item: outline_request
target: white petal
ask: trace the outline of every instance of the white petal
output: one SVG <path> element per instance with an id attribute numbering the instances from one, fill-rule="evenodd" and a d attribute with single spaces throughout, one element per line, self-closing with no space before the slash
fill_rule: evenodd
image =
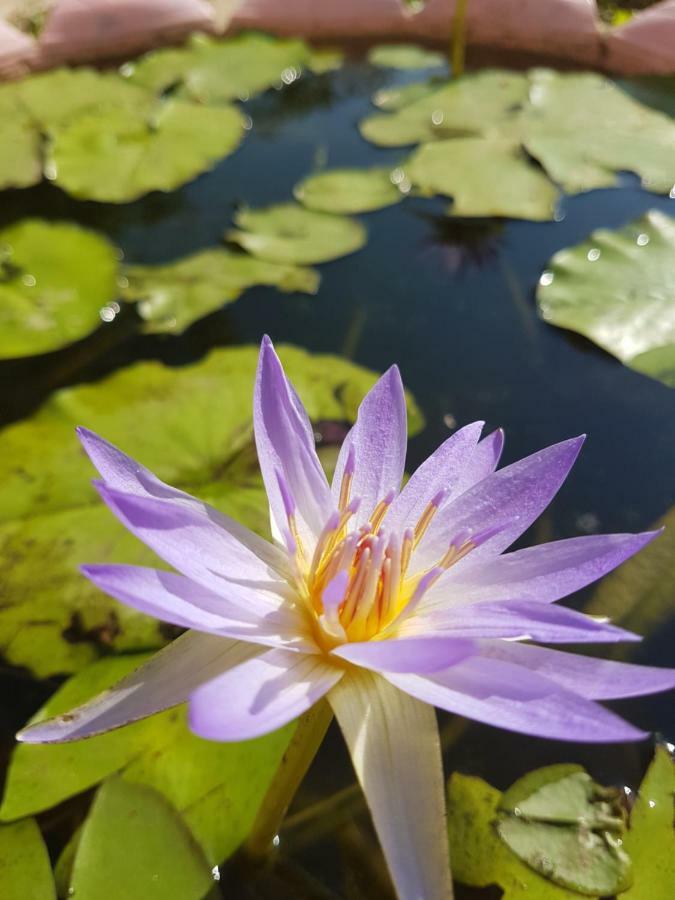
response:
<path id="1" fill-rule="evenodd" d="M 355 770 L 364 791 L 383 850 L 400 900 L 449 900 L 452 896 L 445 808 L 445 791 L 438 728 L 433 708 L 410 697 L 392 686 L 377 674 L 357 669 L 347 675 L 327 695 L 348 744 Z"/>
<path id="2" fill-rule="evenodd" d="M 147 662 L 104 693 L 67 713 L 29 726 L 17 735 L 18 740 L 30 743 L 56 743 L 83 738 L 114 729 L 184 702 L 198 686 L 261 652 L 262 647 L 226 638 L 195 632 L 188 632 L 160 651 Z"/>

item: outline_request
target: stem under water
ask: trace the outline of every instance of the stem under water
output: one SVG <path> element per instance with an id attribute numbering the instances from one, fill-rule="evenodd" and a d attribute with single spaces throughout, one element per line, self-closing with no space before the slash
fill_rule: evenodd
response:
<path id="1" fill-rule="evenodd" d="M 294 735 L 263 801 L 252 829 L 244 847 L 245 854 L 251 859 L 261 859 L 269 855 L 286 813 L 322 742 L 333 716 L 330 706 L 325 699 L 320 701 L 299 719 Z"/>
<path id="2" fill-rule="evenodd" d="M 454 15 L 452 32 L 451 53 L 452 73 L 454 78 L 459 78 L 464 74 L 465 68 L 466 46 L 466 17 L 468 0 L 456 0 L 456 6 Z"/>

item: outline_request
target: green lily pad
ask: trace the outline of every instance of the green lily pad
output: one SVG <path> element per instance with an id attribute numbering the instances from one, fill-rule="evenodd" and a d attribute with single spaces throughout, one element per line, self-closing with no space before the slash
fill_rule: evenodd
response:
<path id="1" fill-rule="evenodd" d="M 589 775 L 579 767 L 557 765 L 538 770 L 525 776 L 504 795 L 499 807 L 503 814 L 498 819 L 497 830 L 500 837 L 521 860 L 548 879 L 564 887 L 592 897 L 613 895 L 626 889 L 632 882 L 630 860 L 622 848 L 623 821 L 615 808 L 616 797 L 594 784 Z"/>
<path id="2" fill-rule="evenodd" d="M 370 170 L 348 169 L 339 169 L 322 172 L 309 176 L 295 186 L 294 191 L 295 198 L 308 209 L 320 212 L 343 214 L 355 214 L 377 210 L 400 202 L 404 196 L 398 187 L 392 180 L 390 170 L 379 168 Z"/>
<path id="3" fill-rule="evenodd" d="M 344 62 L 344 54 L 341 49 L 333 47 L 314 47 L 310 49 L 310 53 L 306 63 L 307 68 L 314 74 L 319 75 L 334 71 L 340 68 Z"/>
<path id="4" fill-rule="evenodd" d="M 368 140 L 380 146 L 394 147 L 459 136 L 494 133 L 502 123 L 511 124 L 528 99 L 528 80 L 526 75 L 496 70 L 485 70 L 447 83 L 411 102 L 405 102 L 401 109 L 399 103 L 394 104 L 394 111 L 369 117 L 360 123 L 361 134 Z M 404 96 L 407 100 L 414 88 L 408 87 L 409 94 Z"/>
<path id="5" fill-rule="evenodd" d="M 660 745 L 641 785 L 636 802 L 631 813 L 630 828 L 624 839 L 624 847 L 632 859 L 635 872 L 634 884 L 621 898 L 627 900 L 670 900 L 675 879 L 675 831 L 673 826 L 675 789 L 675 766 L 667 748 Z"/>
<path id="6" fill-rule="evenodd" d="M 110 900 L 112 879 L 117 896 L 135 900 L 202 900 L 212 884 L 212 875 L 206 859 L 182 820 L 166 799 L 152 789 L 113 778 L 99 789 L 84 825 L 73 865 L 70 893 L 93 900 Z"/>
<path id="7" fill-rule="evenodd" d="M 415 82 L 406 85 L 381 88 L 372 97 L 372 102 L 379 110 L 390 112 L 396 112 L 417 101 L 434 93 L 444 82 L 436 78 Z"/>
<path id="8" fill-rule="evenodd" d="M 407 177 L 423 195 L 442 194 L 453 198 L 451 213 L 456 216 L 494 216 L 523 218 L 538 221 L 549 220 L 553 217 L 559 192 L 542 171 L 532 166 L 519 146 L 514 141 L 477 138 L 465 138 L 425 144 L 413 154 L 403 168 Z"/>
<path id="9" fill-rule="evenodd" d="M 664 529 L 662 534 L 599 583 L 584 611 L 591 615 L 608 616 L 614 624 L 647 637 L 658 633 L 675 617 L 675 507 L 671 509 L 651 526 L 652 530 Z M 632 652 L 626 644 L 618 644 L 609 650 L 611 656 L 622 659 L 629 658 Z"/>
<path id="10" fill-rule="evenodd" d="M 365 228 L 357 221 L 351 218 L 312 211 L 292 202 L 259 209 L 244 208 L 237 212 L 234 219 L 237 228 L 226 232 L 226 239 L 240 245 L 252 255 L 278 263 L 299 264 L 314 264 L 329 261 L 354 252 L 364 246 L 367 238 Z"/>
<path id="11" fill-rule="evenodd" d="M 126 65 L 122 70 L 131 82 L 157 92 L 172 88 L 177 95 L 209 104 L 222 103 L 239 98 L 245 99 L 274 85 L 295 80 L 311 59 L 310 50 L 304 42 L 294 39 L 282 39 L 260 34 L 245 34 L 225 40 L 215 40 L 202 36 L 195 36 L 185 48 L 160 50 L 149 53 L 136 63 Z"/>
<path id="12" fill-rule="evenodd" d="M 579 894 L 551 882 L 522 862 L 498 836 L 495 827 L 502 794 L 481 779 L 456 773 L 450 779 L 448 786 L 448 826 L 453 873 L 456 880 L 471 887 L 482 888 L 497 884 L 503 891 L 503 900 L 575 900 L 579 900 Z"/>
<path id="13" fill-rule="evenodd" d="M 114 203 L 129 202 L 153 190 L 170 191 L 207 170 L 237 147 L 243 134 L 243 119 L 239 110 L 229 106 L 208 108 L 176 100 L 157 101 L 153 110 L 144 112 L 120 106 L 101 112 L 83 114 L 54 130 L 48 165 L 57 183 L 74 197 Z"/>
<path id="14" fill-rule="evenodd" d="M 195 321 L 234 301 L 248 288 L 254 285 L 272 285 L 285 292 L 298 291 L 315 295 L 318 289 L 319 276 L 315 270 L 289 265 L 280 265 L 252 257 L 247 254 L 230 252 L 224 249 L 209 249 L 164 266 L 132 266 L 125 269 L 122 293 L 123 298 L 137 303 L 137 310 L 146 323 L 145 330 L 149 332 L 166 332 L 180 334 Z"/>
<path id="15" fill-rule="evenodd" d="M 93 737 L 83 742 L 43 745 L 20 744 L 14 748 L 8 771 L 0 819 L 9 820 L 44 811 L 94 786 L 113 774 L 118 774 L 126 781 L 150 787 L 162 794 L 181 815 L 211 865 L 218 864 L 230 856 L 249 833 L 263 797 L 294 731 L 293 724 L 259 739 L 240 743 L 220 743 L 202 740 L 188 731 L 184 709 L 176 708 L 117 730 Z M 101 659 L 66 682 L 31 721 L 37 721 L 64 712 L 105 690 L 148 659 L 149 653 Z M 71 868 L 75 847 L 72 841 L 59 868 L 60 881 Z"/>
<path id="16" fill-rule="evenodd" d="M 156 557 L 115 520 L 90 485 L 94 472 L 75 438 L 74 427 L 79 424 L 98 432 L 156 472 L 163 479 L 197 495 L 262 533 L 268 532 L 268 512 L 252 442 L 251 399 L 258 349 L 250 346 L 215 351 L 195 365 L 171 369 L 155 362 L 135 364 L 97 383 L 58 391 L 32 418 L 0 431 L 0 575 L 5 591 L 0 614 L 0 651 L 8 662 L 30 668 L 38 677 L 74 672 L 111 649 L 130 652 L 160 647 L 167 641 L 167 631 L 155 621 L 109 599 L 79 574 L 78 567 L 85 562 L 118 562 L 156 566 Z M 354 420 L 360 399 L 376 378 L 373 373 L 335 356 L 311 356 L 298 349 L 281 347 L 280 354 L 313 420 Z M 411 430 L 419 428 L 421 417 L 411 401 Z"/>
<path id="17" fill-rule="evenodd" d="M 448 184 L 465 198 L 463 205 L 452 210 L 455 215 L 491 216 L 493 207 L 506 209 L 512 217 L 543 219 L 552 217 L 554 184 L 571 193 L 616 185 L 621 171 L 631 171 L 640 176 L 644 188 L 667 195 L 675 183 L 675 122 L 669 117 L 633 99 L 607 78 L 595 73 L 561 73 L 534 69 L 526 75 L 490 70 L 462 77 L 430 92 L 416 86 L 375 97 L 380 106 L 390 111 L 366 118 L 359 126 L 364 137 L 375 144 L 388 147 L 444 142 L 445 150 L 423 146 L 413 158 L 412 186 L 428 192 L 430 180 L 424 164 L 433 167 L 433 182 L 449 194 Z M 521 209 L 517 204 L 517 192 L 510 192 L 511 177 L 524 184 L 525 200 Z"/>
<path id="18" fill-rule="evenodd" d="M 53 350 L 84 337 L 101 325 L 100 309 L 117 296 L 118 251 L 102 236 L 73 224 L 63 222 L 53 223 L 29 218 L 0 232 L 0 358 L 28 356 Z"/>
<path id="19" fill-rule="evenodd" d="M 579 332 L 589 338 L 632 368 L 658 379 L 671 387 L 675 386 L 675 221 L 655 209 L 618 231 L 598 230 L 579 246 L 557 252 L 540 280 L 537 297 L 540 316 L 547 322 Z"/>
<path id="20" fill-rule="evenodd" d="M 31 117 L 23 105 L 14 84 L 0 85 L 0 189 L 27 187 L 39 183 L 42 178 L 41 139 Z"/>
<path id="21" fill-rule="evenodd" d="M 616 185 L 620 171 L 632 171 L 640 176 L 643 187 L 656 193 L 668 194 L 675 183 L 675 161 L 672 151 L 675 141 L 675 121 L 669 117 L 653 110 L 632 99 L 608 79 L 593 73 L 569 73 L 564 75 L 542 70 L 531 73 L 530 101 L 522 132 L 525 147 L 544 167 L 551 177 L 569 193 Z"/>
<path id="22" fill-rule="evenodd" d="M 373 65 L 380 67 L 409 70 L 434 68 L 447 65 L 447 57 L 440 53 L 428 50 L 418 45 L 412 44 L 383 44 L 372 48 L 368 54 L 368 61 Z"/>
<path id="23" fill-rule="evenodd" d="M 26 819 L 13 824 L 0 826 L 0 882 L 3 900 L 55 900 L 56 894 L 48 853 L 37 824 L 34 819 Z"/>

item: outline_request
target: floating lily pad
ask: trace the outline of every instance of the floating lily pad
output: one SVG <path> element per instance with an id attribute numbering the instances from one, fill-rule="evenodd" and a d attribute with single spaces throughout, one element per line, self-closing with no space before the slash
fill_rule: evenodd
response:
<path id="1" fill-rule="evenodd" d="M 379 209 L 398 203 L 403 199 L 403 195 L 392 179 L 390 170 L 378 168 L 369 170 L 349 169 L 337 169 L 318 173 L 303 180 L 294 189 L 294 196 L 308 209 L 321 212 L 344 214 L 362 213 Z"/>
<path id="2" fill-rule="evenodd" d="M 32 818 L 9 825 L 0 825 L 0 882 L 3 900 L 55 900 L 56 894 L 48 853 L 37 824 Z"/>
<path id="3" fill-rule="evenodd" d="M 406 175 L 422 194 L 429 196 L 442 194 L 453 198 L 452 214 L 458 216 L 495 216 L 523 218 L 533 220 L 549 220 L 553 217 L 559 192 L 544 173 L 532 166 L 517 143 L 506 139 L 463 138 L 426 144 L 419 148 L 403 167 Z"/>
<path id="4" fill-rule="evenodd" d="M 361 248 L 367 240 L 365 228 L 357 221 L 351 218 L 312 211 L 292 202 L 259 209 L 244 208 L 237 212 L 234 218 L 237 229 L 226 232 L 227 239 L 238 244 L 255 256 L 275 262 L 295 264 L 314 264 L 329 261 L 349 254 Z"/>
<path id="5" fill-rule="evenodd" d="M 383 44 L 372 48 L 368 54 L 368 61 L 374 66 L 407 70 L 435 68 L 447 65 L 447 57 L 440 53 L 428 50 L 418 45 L 412 44 Z"/>
<path id="6" fill-rule="evenodd" d="M 611 793 L 595 785 L 588 774 L 578 767 L 551 766 L 529 774 L 514 785 L 502 798 L 497 828 L 499 836 L 520 859 L 546 878 L 564 887 L 592 897 L 613 895 L 626 889 L 632 882 L 630 859 L 622 848 L 623 821 L 612 802 Z"/>
<path id="7" fill-rule="evenodd" d="M 74 428 L 78 424 L 95 430 L 155 471 L 160 477 L 197 495 L 264 534 L 268 529 L 268 513 L 252 442 L 251 396 L 258 349 L 250 346 L 216 351 L 195 365 L 172 369 L 154 362 L 136 364 L 94 384 L 60 390 L 30 419 L 9 427 L 0 433 L 0 576 L 4 589 L 0 620 L 0 650 L 7 662 L 29 667 L 38 677 L 77 671 L 103 652 L 145 650 L 166 644 L 167 631 L 156 622 L 109 599 L 79 574 L 78 567 L 85 562 L 120 562 L 156 566 L 156 557 L 115 520 L 90 486 L 94 471 L 77 443 Z M 281 347 L 281 355 L 313 420 L 353 420 L 363 394 L 374 381 L 375 375 L 336 356 L 312 356 L 298 349 Z M 421 417 L 412 404 L 411 426 L 418 429 Z"/>
<path id="8" fill-rule="evenodd" d="M 609 617 L 613 623 L 646 637 L 657 634 L 675 619 L 675 507 L 671 509 L 650 527 L 654 530 L 663 529 L 657 540 L 651 542 L 638 553 L 608 575 L 599 583 L 584 611 L 591 615 L 600 615 Z M 614 658 L 628 658 L 636 649 L 630 650 L 627 644 L 617 644 L 607 650 Z"/>
<path id="9" fill-rule="evenodd" d="M 645 189 L 668 195 L 675 183 L 675 121 L 633 99 L 607 78 L 593 73 L 560 73 L 535 69 L 527 75 L 491 70 L 462 77 L 430 92 L 413 86 L 376 97 L 377 104 L 390 111 L 368 117 L 360 125 L 363 136 L 375 144 L 389 147 L 441 141 L 448 145 L 445 152 L 422 147 L 418 157 L 434 166 L 436 183 L 464 184 L 465 209 L 452 209 L 456 215 L 492 215 L 488 192 L 483 190 L 485 175 L 491 185 L 490 173 L 504 169 L 506 174 L 497 182 L 502 196 L 510 191 L 501 181 L 507 180 L 517 158 L 519 162 L 517 178 L 525 179 L 525 163 L 531 173 L 525 192 L 529 196 L 521 211 L 512 197 L 505 207 L 513 217 L 542 218 L 551 217 L 553 183 L 571 193 L 616 185 L 622 171 L 638 173 Z M 462 146 L 451 152 L 450 143 L 471 138 L 475 143 L 463 146 L 477 150 L 475 157 L 463 152 Z M 412 183 L 424 189 L 425 167 L 420 163 Z M 532 207 L 532 193 L 541 198 Z"/>
<path id="10" fill-rule="evenodd" d="M 372 102 L 380 111 L 395 112 L 431 94 L 445 83 L 434 77 L 421 82 L 415 82 L 406 85 L 382 88 L 373 95 Z"/>
<path id="11" fill-rule="evenodd" d="M 675 120 L 653 110 L 632 99 L 607 78 L 593 73 L 569 73 L 564 75 L 540 70 L 531 74 L 530 101 L 523 124 L 523 139 L 525 147 L 544 167 L 551 177 L 567 191 L 573 193 L 617 184 L 619 171 L 632 171 L 640 176 L 643 187 L 656 193 L 668 194 L 675 183 L 675 160 L 672 149 L 675 144 Z"/>
<path id="12" fill-rule="evenodd" d="M 298 291 L 314 295 L 318 289 L 319 276 L 315 270 L 289 265 L 280 265 L 255 258 L 243 253 L 233 253 L 223 249 L 212 249 L 200 252 L 173 263 L 161 266 L 133 266 L 126 269 L 122 294 L 125 299 L 137 302 L 137 310 L 146 323 L 146 331 L 180 334 L 195 321 L 235 300 L 248 288 L 254 285 L 272 285 L 285 292 Z"/>
<path id="13" fill-rule="evenodd" d="M 113 778 L 99 789 L 84 825 L 74 861 L 69 894 L 96 900 L 105 900 L 111 896 L 111 880 L 117 896 L 135 900 L 202 900 L 212 884 L 211 867 L 182 820 L 166 799 L 152 789 Z"/>
<path id="14" fill-rule="evenodd" d="M 380 146 L 401 146 L 452 137 L 492 133 L 503 123 L 511 123 L 525 104 L 528 96 L 528 80 L 526 75 L 495 70 L 486 70 L 447 83 L 411 102 L 405 102 L 402 108 L 394 104 L 395 111 L 371 116 L 360 123 L 360 131 L 366 139 Z"/>
<path id="15" fill-rule="evenodd" d="M 245 99 L 274 85 L 295 80 L 311 59 L 310 50 L 304 42 L 294 39 L 286 40 L 260 34 L 245 34 L 224 40 L 215 40 L 202 36 L 195 36 L 185 48 L 159 50 L 148 54 L 138 62 L 125 66 L 122 71 L 132 82 L 157 92 L 164 91 L 170 88 L 178 95 L 209 104 L 226 102 L 238 98 Z"/>
<path id="16" fill-rule="evenodd" d="M 115 107 L 104 112 L 84 114 L 55 130 L 48 165 L 56 182 L 74 197 L 114 203 L 128 202 L 154 190 L 170 191 L 207 170 L 237 147 L 243 134 L 243 118 L 234 107 L 203 107 L 175 100 L 158 101 L 150 113 L 143 114 L 125 107 Z"/>
<path id="17" fill-rule="evenodd" d="M 56 349 L 86 336 L 101 324 L 100 309 L 117 296 L 118 257 L 116 249 L 102 236 L 73 224 L 63 222 L 55 223 L 28 219 L 0 232 L 0 358 L 28 356 Z"/>
<path id="18" fill-rule="evenodd" d="M 0 189 L 28 187 L 39 182 L 42 178 L 41 140 L 40 135 L 27 111 L 21 102 L 14 85 L 0 85 Z"/>
<path id="19" fill-rule="evenodd" d="M 540 280 L 537 297 L 540 315 L 547 322 L 579 332 L 589 338 L 629 366 L 675 388 L 675 221 L 655 209 L 618 231 L 598 230 L 579 246 L 557 252 Z"/>
<path id="20" fill-rule="evenodd" d="M 579 894 L 551 882 L 523 863 L 498 836 L 494 827 L 502 794 L 481 779 L 454 773 L 448 784 L 448 825 L 453 873 L 456 880 L 468 886 L 482 888 L 497 884 L 503 891 L 503 900 L 527 900 L 535 897 L 540 900 L 578 900 Z"/>
<path id="21" fill-rule="evenodd" d="M 670 900 L 675 879 L 675 831 L 673 825 L 675 810 L 675 766 L 666 746 L 659 746 L 641 785 L 630 818 L 630 828 L 624 839 L 624 846 L 633 861 L 635 873 L 634 885 L 621 897 L 627 900 Z"/>

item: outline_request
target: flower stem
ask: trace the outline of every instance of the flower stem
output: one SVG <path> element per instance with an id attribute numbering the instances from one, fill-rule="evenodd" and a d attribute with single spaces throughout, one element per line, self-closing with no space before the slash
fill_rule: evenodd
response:
<path id="1" fill-rule="evenodd" d="M 331 708 L 324 699 L 298 719 L 296 730 L 261 806 L 251 832 L 244 847 L 244 852 L 249 858 L 258 859 L 266 857 L 272 849 L 274 839 L 278 833 L 287 810 L 291 803 L 322 742 L 333 716 Z"/>
<path id="2" fill-rule="evenodd" d="M 452 31 L 452 44 L 451 49 L 452 73 L 454 78 L 459 78 L 464 74 L 465 68 L 466 42 L 466 16 L 468 0 L 457 0 L 456 5 Z"/>

